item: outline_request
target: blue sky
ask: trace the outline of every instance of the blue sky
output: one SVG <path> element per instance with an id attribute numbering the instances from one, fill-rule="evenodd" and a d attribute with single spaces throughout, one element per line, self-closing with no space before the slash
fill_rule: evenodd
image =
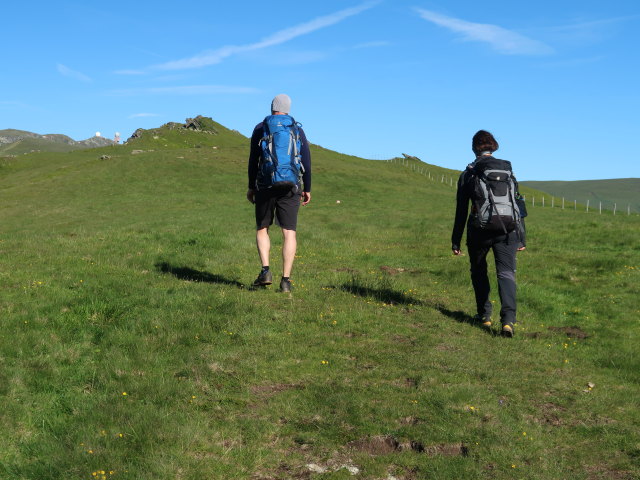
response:
<path id="1" fill-rule="evenodd" d="M 292 115 L 302 123 L 310 141 L 331 149 L 368 158 L 384 159 L 406 153 L 444 167 L 462 169 L 473 157 L 470 147 L 471 136 L 480 128 L 492 131 L 502 145 L 497 156 L 511 160 L 519 180 L 564 180 L 640 177 L 640 163 L 636 153 L 640 132 L 640 4 L 635 0 L 574 0 L 525 2 L 495 1 L 366 0 L 309 2 L 180 2 L 150 1 L 116 2 L 13 2 L 3 6 L 2 71 L 0 78 L 0 128 L 15 128 L 42 133 L 64 133 L 80 141 L 99 131 L 110 138 L 117 130 L 125 140 L 136 128 L 150 128 L 202 114 L 246 135 L 267 114 L 272 96 L 285 92 L 293 98 Z"/>

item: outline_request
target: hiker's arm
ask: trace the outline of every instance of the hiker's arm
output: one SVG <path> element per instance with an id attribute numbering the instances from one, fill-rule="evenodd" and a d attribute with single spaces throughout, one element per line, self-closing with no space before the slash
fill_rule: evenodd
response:
<path id="1" fill-rule="evenodd" d="M 524 218 L 521 218 L 519 224 L 517 228 L 519 229 L 519 245 L 517 250 L 522 251 L 526 249 L 526 229 L 525 222 Z"/>
<path id="2" fill-rule="evenodd" d="M 307 141 L 306 135 L 303 129 L 301 127 L 300 131 L 301 149 L 301 159 L 304 170 L 303 176 L 304 192 L 311 193 L 311 157 L 308 140 Z M 303 199 L 303 206 L 310 201 L 310 195 L 305 204 Z"/>
<path id="3" fill-rule="evenodd" d="M 515 196 L 517 207 L 519 211 L 520 217 L 520 221 L 518 225 L 519 243 L 518 251 L 522 251 L 526 249 L 526 227 L 524 218 L 528 215 L 527 212 L 526 205 L 524 197 L 520 194 L 519 189 L 519 185 L 514 175 Z"/>
<path id="4" fill-rule="evenodd" d="M 469 198 L 465 183 L 465 171 L 460 176 L 458 182 L 456 200 L 456 210 L 452 235 L 451 239 L 452 245 L 452 250 L 456 256 L 461 254 L 460 246 L 468 213 L 469 205 Z"/>
<path id="5" fill-rule="evenodd" d="M 250 153 L 248 161 L 248 189 L 253 191 L 256 187 L 256 181 L 258 170 L 259 160 L 261 153 L 259 143 L 262 131 L 261 124 L 259 124 L 254 130 L 252 134 L 250 146 Z"/>

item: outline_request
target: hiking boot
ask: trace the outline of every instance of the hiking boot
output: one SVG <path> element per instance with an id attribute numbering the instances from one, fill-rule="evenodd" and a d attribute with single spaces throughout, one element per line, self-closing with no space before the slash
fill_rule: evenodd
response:
<path id="1" fill-rule="evenodd" d="M 261 271 L 261 272 L 257 278 L 253 283 L 253 286 L 257 287 L 258 286 L 262 286 L 271 285 L 272 283 L 272 274 L 270 270 L 265 270 L 267 271 Z"/>
<path id="2" fill-rule="evenodd" d="M 506 323 L 502 325 L 501 333 L 502 337 L 513 338 L 514 334 L 514 325 L 511 323 Z"/>
<path id="3" fill-rule="evenodd" d="M 290 280 L 283 278 L 282 277 L 280 284 L 280 291 L 286 293 L 290 293 L 292 290 L 292 285 Z"/>
<path id="4" fill-rule="evenodd" d="M 473 318 L 474 323 L 475 323 L 486 329 L 490 329 L 492 324 L 490 315 L 484 315 L 476 314 Z"/>

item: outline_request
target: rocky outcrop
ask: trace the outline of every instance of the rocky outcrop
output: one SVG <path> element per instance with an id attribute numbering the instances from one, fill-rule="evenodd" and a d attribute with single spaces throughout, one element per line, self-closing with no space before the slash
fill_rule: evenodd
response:
<path id="1" fill-rule="evenodd" d="M 199 131 L 212 134 L 217 134 L 218 132 L 212 119 L 212 118 L 199 115 L 194 118 L 187 118 L 184 125 L 184 128 L 191 130 Z"/>
<path id="2" fill-rule="evenodd" d="M 186 118 L 185 123 L 171 122 L 165 123 L 158 129 L 154 129 L 148 130 L 156 135 L 160 129 L 176 130 L 188 130 L 195 131 L 212 135 L 216 135 L 219 133 L 215 123 L 212 118 L 199 115 L 194 118 Z M 148 131 L 139 127 L 129 138 L 125 143 L 137 138 L 140 138 Z"/>
<path id="3" fill-rule="evenodd" d="M 113 140 L 103 137 L 94 136 L 94 137 L 82 141 L 76 142 L 77 145 L 81 145 L 84 148 L 93 148 L 112 145 L 115 143 Z"/>

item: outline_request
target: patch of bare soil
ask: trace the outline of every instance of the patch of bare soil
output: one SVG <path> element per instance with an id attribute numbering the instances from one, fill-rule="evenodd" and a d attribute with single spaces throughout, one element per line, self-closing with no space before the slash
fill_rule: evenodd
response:
<path id="1" fill-rule="evenodd" d="M 272 384 L 255 385 L 250 387 L 250 391 L 255 398 L 249 405 L 250 408 L 255 408 L 259 405 L 261 405 L 267 400 L 279 393 L 292 390 L 302 390 L 306 387 L 301 384 L 295 384 L 278 383 Z"/>
<path id="2" fill-rule="evenodd" d="M 342 272 L 353 273 L 357 273 L 358 271 L 354 269 L 345 267 L 341 268 L 335 269 L 336 272 Z"/>
<path id="3" fill-rule="evenodd" d="M 555 404 L 551 402 L 546 402 L 540 406 L 540 414 L 537 416 L 532 418 L 535 422 L 541 425 L 546 425 L 555 427 L 559 427 L 565 424 L 564 415 L 565 417 L 566 408 Z"/>
<path id="4" fill-rule="evenodd" d="M 586 466 L 587 480 L 633 480 L 638 478 L 631 472 L 618 470 L 608 465 L 601 464 Z"/>
<path id="5" fill-rule="evenodd" d="M 400 418 L 398 421 L 399 424 L 404 425 L 409 425 L 411 426 L 416 425 L 423 422 L 424 420 L 414 416 L 408 416 L 406 417 Z"/>
<path id="6" fill-rule="evenodd" d="M 267 397 L 267 398 L 284 391 L 293 390 L 301 390 L 305 388 L 304 385 L 298 384 L 294 384 L 276 383 L 278 384 L 273 384 L 255 385 L 250 388 L 252 394 L 263 398 Z"/>
<path id="7" fill-rule="evenodd" d="M 579 327 L 575 326 L 565 327 L 559 327 L 551 326 L 547 328 L 551 331 L 559 333 L 565 333 L 568 337 L 582 340 L 590 337 L 584 330 Z"/>
<path id="8" fill-rule="evenodd" d="M 414 441 L 405 441 L 401 442 L 391 436 L 380 436 L 366 437 L 349 443 L 347 447 L 373 455 L 386 455 L 402 451 L 412 451 L 426 454 L 430 456 L 436 456 L 440 455 L 447 456 L 465 456 L 469 453 L 467 447 L 461 442 L 448 444 L 424 445 L 420 442 Z"/>
<path id="9" fill-rule="evenodd" d="M 397 268 L 392 267 L 384 265 L 380 267 L 380 270 L 391 275 L 396 275 L 398 274 L 406 271 L 406 269 L 401 267 Z"/>
<path id="10" fill-rule="evenodd" d="M 308 469 L 301 467 L 294 467 L 282 462 L 273 473 L 267 473 L 263 472 L 257 473 L 252 476 L 252 480 L 280 480 L 284 479 L 295 480 L 307 480 L 311 478 L 312 474 Z"/>

